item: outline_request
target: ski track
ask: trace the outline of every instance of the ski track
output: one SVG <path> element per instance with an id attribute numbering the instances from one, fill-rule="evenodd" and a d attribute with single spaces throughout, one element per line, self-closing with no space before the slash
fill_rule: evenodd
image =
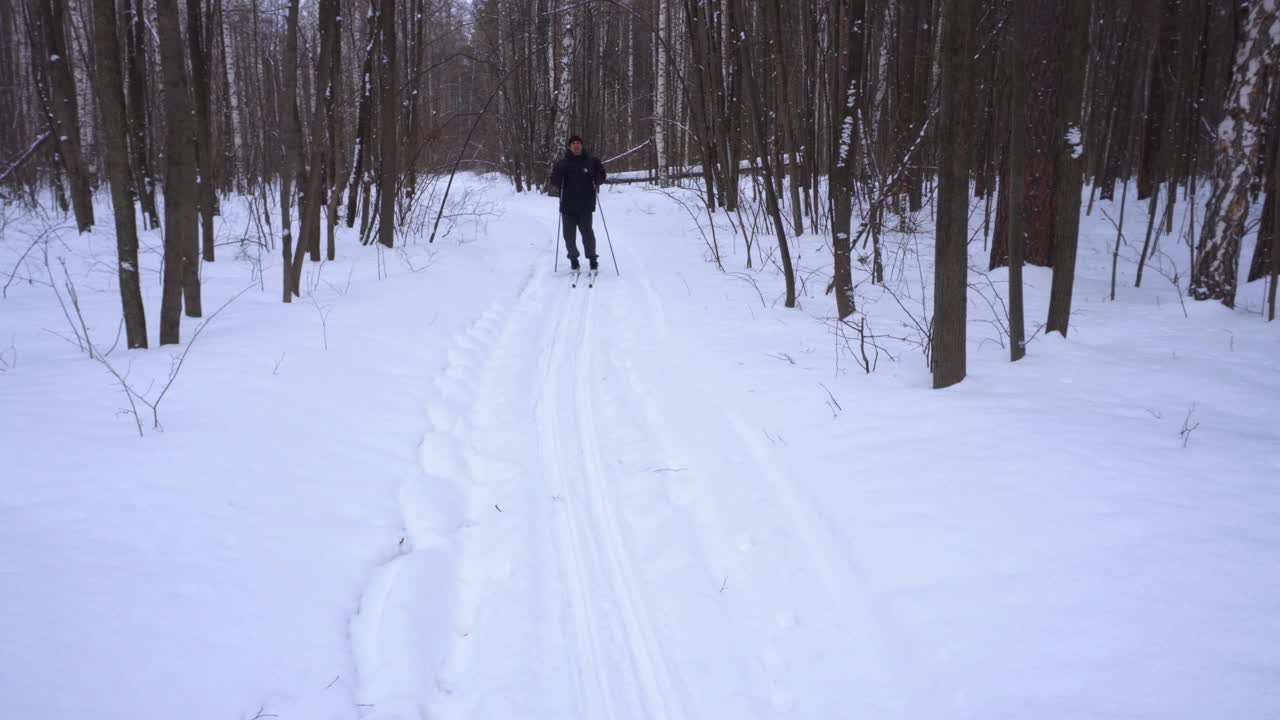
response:
<path id="1" fill-rule="evenodd" d="M 419 454 L 420 474 L 405 481 L 400 494 L 406 537 L 390 561 L 375 571 L 352 626 L 352 641 L 361 678 L 359 700 L 362 717 L 536 717 L 685 718 L 686 689 L 676 677 L 655 627 L 608 489 L 616 482 L 607 456 L 609 440 L 598 433 L 594 356 L 599 352 L 590 287 L 570 288 L 562 276 L 530 269 L 513 304 L 496 300 L 469 328 L 451 338 L 426 411 L 426 429 Z M 454 579 L 457 587 L 446 619 L 405 612 L 413 593 L 440 593 Z M 464 506 L 447 522 L 422 500 L 424 483 L 456 488 Z M 435 550 L 457 556 L 457 567 L 434 578 L 408 577 L 403 570 Z M 445 657 L 431 657 L 414 643 L 433 626 L 448 625 Z M 510 653 L 511 643 L 532 643 L 535 653 Z M 518 660 L 533 655 L 544 661 L 538 669 L 518 665 Z M 530 347 L 543 348 L 537 358 L 527 356 Z"/>
<path id="2" fill-rule="evenodd" d="M 603 378 L 594 368 L 594 361 L 603 354 L 603 348 L 595 342 L 594 298 L 588 298 L 583 316 L 584 336 L 580 344 L 584 351 L 578 355 L 584 368 L 572 374 L 578 378 L 575 387 L 577 406 L 576 420 L 586 462 L 586 473 L 577 476 L 580 483 L 579 492 L 590 504 L 586 516 L 596 522 L 596 537 L 603 539 L 615 597 L 620 605 L 619 611 L 632 661 L 631 671 L 637 673 L 652 703 L 643 717 L 683 718 L 687 716 L 666 657 L 666 651 L 655 634 L 655 627 L 636 579 L 630 553 L 621 532 L 622 526 L 612 497 L 618 486 L 617 477 L 609 471 L 602 457 L 601 441 L 596 431 L 600 417 L 595 410 L 594 401 Z"/>
<path id="3" fill-rule="evenodd" d="M 669 353 L 653 353 L 644 372 L 615 355 L 615 362 L 626 370 L 630 386 L 643 407 L 649 430 L 659 437 L 664 448 L 681 447 L 665 429 L 662 417 L 698 418 L 684 425 L 704 429 L 704 434 L 683 438 L 681 455 L 700 467 L 714 489 L 711 495 L 696 500 L 676 493 L 671 498 L 698 519 L 693 534 L 709 557 L 720 557 L 724 567 L 750 567 L 757 536 L 768 536 L 774 543 L 793 546 L 782 554 L 806 559 L 805 590 L 779 593 L 772 629 L 757 622 L 754 635 L 745 645 L 758 654 L 768 673 L 752 679 L 752 687 L 770 687 L 769 702 L 776 711 L 793 710 L 793 692 L 777 677 L 799 646 L 788 642 L 799 624 L 829 628 L 827 643 L 842 661 L 841 674 L 855 692 L 848 705 L 878 717 L 936 717 L 943 709 L 929 706 L 924 699 L 948 697 L 907 634 L 898 626 L 871 580 L 856 567 L 856 552 L 850 547 L 838 553 L 839 543 L 820 513 L 802 496 L 778 455 L 780 449 L 765 445 L 763 427 L 750 427 L 749 419 L 728 409 L 722 400 L 695 379 L 671 382 L 682 373 L 715 371 L 698 361 L 697 338 L 679 338 L 672 346 L 683 350 L 678 364 L 671 362 Z M 631 257 L 633 298 L 615 305 L 646 309 L 647 328 L 632 331 L 632 347 L 667 341 L 671 334 L 661 296 L 651 284 L 642 257 Z M 738 517 L 760 517 L 760 513 L 734 512 L 737 500 L 748 498 L 775 510 L 779 521 L 774 527 L 732 532 Z M 764 608 L 741 608 L 730 602 L 728 610 L 740 633 L 753 626 L 752 616 Z M 815 617 L 805 617 L 785 600 L 818 598 L 808 609 Z M 916 667 L 912 679 L 895 676 L 892 668 Z M 733 491 L 715 482 L 727 475 L 733 476 Z"/>
<path id="4" fill-rule="evenodd" d="M 616 479 L 603 459 L 594 397 L 599 391 L 600 377 L 592 362 L 600 350 L 595 343 L 594 289 L 571 288 L 554 310 L 556 329 L 542 363 L 542 382 L 537 405 L 537 420 L 544 481 L 550 483 L 561 528 L 555 540 L 570 627 L 565 630 L 576 639 L 575 685 L 578 691 L 577 717 L 645 718 L 654 717 L 685 718 L 682 691 L 678 689 L 634 574 L 631 555 L 621 534 L 609 488 L 616 485 Z"/>
<path id="5" fill-rule="evenodd" d="M 451 338 L 426 419 L 417 476 L 404 481 L 400 495 L 406 535 L 403 547 L 374 574 L 352 625 L 363 717 L 539 717 L 632 718 L 761 717 L 833 709 L 832 686 L 815 698 L 814 688 L 839 676 L 849 691 L 837 716 L 936 717 L 917 697 L 939 697 L 938 683 L 906 634 L 899 631 L 869 580 L 799 489 L 753 420 L 730 411 L 702 382 L 698 344 L 670 324 L 661 296 L 646 276 L 639 251 L 622 258 L 633 269 L 627 279 L 610 275 L 592 289 L 538 266 L 529 268 L 513 301 L 495 300 L 469 328 Z M 426 502 L 428 483 L 453 489 L 460 507 L 444 512 Z M 447 618 L 414 611 L 414 594 L 444 593 Z M 693 431 L 676 437 L 664 420 L 673 416 Z M 901 666 L 919 669 L 910 680 L 890 674 Z M 680 348 L 679 358 L 652 349 Z"/>

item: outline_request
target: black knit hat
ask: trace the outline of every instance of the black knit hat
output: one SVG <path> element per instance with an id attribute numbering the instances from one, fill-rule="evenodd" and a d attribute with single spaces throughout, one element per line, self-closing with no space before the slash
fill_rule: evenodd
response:
<path id="1" fill-rule="evenodd" d="M 583 139 L 579 135 L 573 134 L 575 135 L 570 136 L 566 143 L 566 147 L 576 142 L 582 143 Z"/>

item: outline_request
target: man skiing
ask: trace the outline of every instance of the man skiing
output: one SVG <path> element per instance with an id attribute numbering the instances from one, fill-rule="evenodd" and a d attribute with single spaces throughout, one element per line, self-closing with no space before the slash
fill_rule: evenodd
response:
<path id="1" fill-rule="evenodd" d="M 583 150 L 583 142 L 581 136 L 573 135 L 568 140 L 566 153 L 554 166 L 550 181 L 551 186 L 558 191 L 565 243 L 572 271 L 580 270 L 578 249 L 575 240 L 576 233 L 580 230 L 590 270 L 596 271 L 598 267 L 595 237 L 592 228 L 592 215 L 596 206 L 596 195 L 598 186 L 604 183 L 606 176 L 605 169 L 600 161 Z"/>

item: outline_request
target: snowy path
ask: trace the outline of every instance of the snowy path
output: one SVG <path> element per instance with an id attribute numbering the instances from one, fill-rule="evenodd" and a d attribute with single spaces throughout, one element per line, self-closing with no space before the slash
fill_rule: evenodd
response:
<path id="1" fill-rule="evenodd" d="M 927 238 L 885 236 L 886 268 L 901 302 L 864 281 L 858 303 L 886 347 L 869 375 L 831 329 L 825 237 L 807 234 L 794 245 L 802 308 L 787 309 L 763 238 L 749 270 L 741 241 L 719 234 L 727 272 L 716 271 L 705 239 L 665 191 L 613 186 L 604 193 L 621 278 L 606 251 L 598 286 L 571 288 L 564 267 L 553 273 L 554 200 L 511 191 L 506 181 L 467 178 L 461 223 L 433 246 L 413 237 L 393 254 L 374 253 L 341 228 L 339 261 L 307 270 L 312 302 L 281 305 L 268 280 L 279 273 L 247 256 L 203 268 L 210 307 L 266 276 L 265 290 L 243 294 L 201 338 L 163 412 L 165 430 L 139 438 L 108 375 L 52 332 L 66 321 L 47 286 L 14 283 L 0 311 L 0 407 L 0 554 L 0 688 L 16 716 L 52 718 L 347 718 L 354 720 L 817 718 L 1007 718 L 1280 718 L 1280 576 L 1279 335 L 1257 318 L 1262 286 L 1242 284 L 1240 310 L 1180 302 L 1173 286 L 1109 289 L 1115 229 L 1096 216 L 1084 223 L 1072 339 L 1039 335 L 1025 360 L 1011 366 L 984 296 L 970 298 L 969 379 L 950 390 L 933 392 L 905 310 L 931 295 L 914 283 L 932 276 Z M 67 260 L 95 335 L 109 339 L 119 325 L 113 238 L 104 233 L 50 245 Z M 140 387 L 168 376 L 168 348 L 123 355 Z M 1050 273 L 1028 267 L 1028 317 L 1044 317 Z M 230 203 L 222 223 L 241 228 L 249 206 Z M 28 247 L 24 232 L 3 246 L 15 258 Z M 158 278 L 159 252 L 147 252 L 148 278 Z M 1128 234 L 1141 234 L 1146 214 L 1134 212 Z M 158 308 L 159 282 L 143 287 Z"/>
<path id="2" fill-rule="evenodd" d="M 563 272 L 553 275 L 545 252 L 509 280 L 522 288 L 510 307 L 493 306 L 449 345 L 450 362 L 437 386 L 421 457 L 425 482 L 450 484 L 469 500 L 457 533 L 459 597 L 452 647 L 438 679 L 429 678 L 431 649 L 412 647 L 433 619 L 413 614 L 413 592 L 439 592 L 421 578 L 406 578 L 397 601 L 377 605 L 381 634 L 365 652 L 362 702 L 379 718 L 412 715 L 414 707 L 449 717 L 693 718 L 714 716 L 767 717 L 782 712 L 918 716 L 921 691 L 933 689 L 920 671 L 896 678 L 891 669 L 915 664 L 910 645 L 876 601 L 877 590 L 849 564 L 809 499 L 798 495 L 784 468 L 785 439 L 769 436 L 759 419 L 708 392 L 706 378 L 715 366 L 703 348 L 667 318 L 680 311 L 647 281 L 646 242 L 633 240 L 619 255 L 630 272 L 622 279 L 607 271 L 595 288 L 571 287 Z M 400 494 L 413 547 L 395 562 L 447 569 L 448 557 L 428 558 L 439 545 L 438 512 L 419 502 L 411 489 Z M 358 620 L 355 636 L 369 636 Z"/>

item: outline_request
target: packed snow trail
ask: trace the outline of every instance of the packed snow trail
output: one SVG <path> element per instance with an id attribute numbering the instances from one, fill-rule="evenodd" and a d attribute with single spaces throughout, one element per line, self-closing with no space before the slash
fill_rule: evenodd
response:
<path id="1" fill-rule="evenodd" d="M 594 289 L 554 271 L 554 201 L 493 178 L 464 178 L 457 224 L 432 247 L 410 235 L 393 255 L 360 247 L 358 231 L 339 228 L 339 260 L 308 268 L 309 303 L 282 305 L 270 286 L 239 296 L 249 278 L 278 277 L 278 259 L 244 255 L 201 268 L 210 306 L 240 296 L 202 336 L 162 414 L 166 431 L 139 437 L 108 375 L 52 331 L 66 321 L 48 286 L 14 281 L 0 314 L 0 455 L 8 460 L 0 487 L 0 689 L 16 717 L 210 720 L 262 716 L 379 720 L 667 718 L 1195 719 L 1280 717 L 1280 489 L 1279 485 L 1280 325 L 1258 323 L 1264 287 L 1242 283 L 1238 310 L 1181 301 L 1176 285 L 1110 290 L 1115 229 L 1098 216 L 1082 219 L 1073 338 L 1040 335 L 1027 359 L 1011 365 L 997 335 L 1002 307 L 971 285 L 967 381 L 935 392 L 912 337 L 909 295 L 927 312 L 932 253 L 927 234 L 883 236 L 890 289 L 864 282 L 858 292 L 881 363 L 868 374 L 829 315 L 827 238 L 806 233 L 792 244 L 801 308 L 782 308 L 782 281 L 764 241 L 748 270 L 740 235 L 719 234 L 725 273 L 708 261 L 714 250 L 669 195 L 682 189 L 606 188 L 620 278 L 609 261 Z M 114 236 L 63 229 L 47 248 L 75 281 L 88 327 L 108 339 L 120 320 Z M 172 353 L 165 349 L 111 356 L 139 387 L 168 378 Z M 48 226 L 19 216 L 16 233 L 0 233 L 0 254 L 17 259 Z M 1051 271 L 1027 268 L 1028 317 L 1044 315 Z M 229 197 L 217 222 L 241 229 L 252 214 L 248 201 Z M 144 233 L 146 276 L 160 277 L 160 230 Z M 44 273 L 33 251 L 16 275 Z M 150 306 L 160 303 L 159 283 L 143 284 Z M 970 263 L 987 261 L 975 242 Z"/>
<path id="2" fill-rule="evenodd" d="M 596 289 L 567 286 L 546 253 L 535 258 L 511 307 L 492 307 L 468 330 L 453 339 L 429 415 L 431 429 L 423 444 L 424 479 L 450 483 L 470 500 L 457 534 L 457 626 L 438 678 L 429 678 L 432 652 L 407 646 L 399 637 L 424 637 L 411 613 L 395 617 L 376 611 L 386 625 L 365 656 L 400 658 L 360 664 L 369 675 L 361 700 L 378 718 L 411 715 L 415 708 L 443 717 L 699 718 L 716 716 L 769 717 L 785 711 L 807 716 L 920 716 L 924 693 L 936 691 L 912 655 L 911 644 L 876 603 L 876 591 L 845 562 L 809 501 L 797 495 L 760 423 L 702 389 L 715 366 L 696 342 L 666 320 L 684 308 L 670 306 L 648 281 L 644 238 L 633 238 L 618 252 L 630 274 L 610 277 Z M 417 505 L 404 507 L 411 536 L 416 523 Z M 418 580 L 403 591 L 439 592 Z M 522 217 L 524 227 L 543 227 L 536 217 Z M 894 669 L 917 667 L 904 678 Z M 412 605 L 408 594 L 395 607 Z"/>

